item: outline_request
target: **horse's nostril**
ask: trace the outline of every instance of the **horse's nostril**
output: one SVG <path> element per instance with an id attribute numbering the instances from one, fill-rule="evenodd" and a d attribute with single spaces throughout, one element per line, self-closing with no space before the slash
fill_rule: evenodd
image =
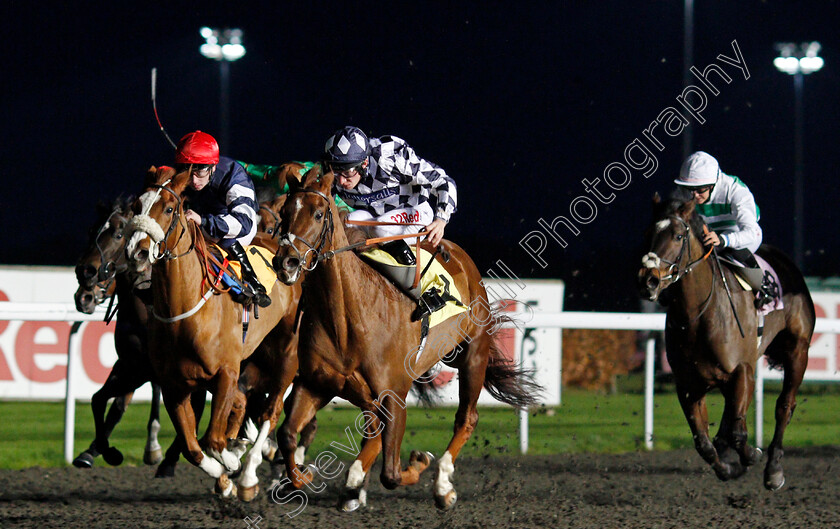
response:
<path id="1" fill-rule="evenodd" d="M 286 257 L 283 261 L 283 268 L 287 271 L 292 272 L 300 267 L 300 259 L 293 257 Z"/>
<path id="2" fill-rule="evenodd" d="M 649 276 L 646 283 L 648 288 L 652 290 L 658 287 L 659 283 L 659 279 L 653 276 Z"/>

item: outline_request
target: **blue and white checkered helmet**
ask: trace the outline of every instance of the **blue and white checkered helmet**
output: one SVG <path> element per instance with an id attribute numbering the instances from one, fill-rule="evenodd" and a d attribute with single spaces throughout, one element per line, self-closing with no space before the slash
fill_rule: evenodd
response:
<path id="1" fill-rule="evenodd" d="M 368 157 L 370 150 L 368 138 L 359 128 L 351 126 L 346 126 L 333 134 L 327 141 L 325 145 L 325 161 L 331 166 L 336 168 L 349 167 L 355 166 L 361 164 Z"/>

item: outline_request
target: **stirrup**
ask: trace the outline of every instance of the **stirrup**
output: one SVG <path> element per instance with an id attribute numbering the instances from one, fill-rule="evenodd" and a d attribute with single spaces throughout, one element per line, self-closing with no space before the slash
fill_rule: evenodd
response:
<path id="1" fill-rule="evenodd" d="M 418 321 L 428 316 L 444 307 L 446 303 L 436 288 L 430 288 L 427 292 L 423 293 L 418 301 L 418 305 L 412 314 L 411 321 Z"/>

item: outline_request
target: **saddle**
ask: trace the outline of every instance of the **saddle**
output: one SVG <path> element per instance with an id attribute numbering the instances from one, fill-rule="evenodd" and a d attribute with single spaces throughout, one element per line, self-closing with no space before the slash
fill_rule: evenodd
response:
<path id="1" fill-rule="evenodd" d="M 251 297 L 250 290 L 246 288 L 241 272 L 241 264 L 237 261 L 229 261 L 225 258 L 226 252 L 217 245 L 213 244 L 208 246 L 210 254 L 213 258 L 208 258 L 208 263 L 213 275 L 215 284 L 221 284 L 228 288 L 234 301 L 246 305 L 250 304 Z M 271 251 L 263 247 L 255 245 L 244 247 L 250 263 L 260 283 L 265 289 L 269 295 L 278 277 L 271 266 L 273 255 Z"/>
<path id="2" fill-rule="evenodd" d="M 782 298 L 783 294 L 780 281 L 777 274 L 770 264 L 758 255 L 754 254 L 755 259 L 763 273 L 762 288 L 771 298 L 769 302 L 765 304 L 758 310 L 760 314 L 765 315 L 776 310 L 782 310 L 784 306 Z M 755 291 L 745 276 L 745 272 L 748 268 L 745 264 L 730 256 L 721 256 L 720 261 L 732 270 L 736 278 L 744 291 Z M 761 295 L 757 291 L 756 296 Z"/>

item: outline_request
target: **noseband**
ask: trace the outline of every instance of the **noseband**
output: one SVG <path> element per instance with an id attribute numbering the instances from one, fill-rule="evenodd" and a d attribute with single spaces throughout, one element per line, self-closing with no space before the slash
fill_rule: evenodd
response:
<path id="1" fill-rule="evenodd" d="M 156 203 L 161 191 L 165 191 L 171 194 L 177 202 L 177 206 L 173 208 L 173 217 L 165 233 L 156 240 L 147 228 L 145 230 L 142 225 L 152 223 L 158 226 L 157 222 L 149 216 L 147 212 L 135 215 L 131 222 L 136 231 L 142 231 L 147 234 L 152 241 L 150 260 L 154 262 L 158 260 L 162 260 L 167 261 L 177 259 L 191 252 L 194 248 L 194 240 L 186 251 L 181 254 L 173 255 L 170 249 L 167 248 L 167 241 L 174 231 L 177 224 L 182 226 L 182 229 L 175 244 L 171 247 L 176 247 L 184 235 L 188 230 L 189 226 L 184 227 L 181 224 L 181 213 L 183 209 L 183 205 L 181 197 L 173 190 L 167 187 L 169 179 L 162 185 L 156 185 L 149 186 L 158 190 L 155 200 L 148 206 L 149 210 Z"/>
<path id="2" fill-rule="evenodd" d="M 330 207 L 330 198 L 323 193 L 317 190 L 309 188 L 304 188 L 293 193 L 310 193 L 318 195 L 325 200 L 327 204 L 326 213 L 326 218 L 322 225 L 321 231 L 315 244 L 311 243 L 304 238 L 289 232 L 284 233 L 278 236 L 278 242 L 280 246 L 289 246 L 295 251 L 299 263 L 298 270 L 302 269 L 308 272 L 314 269 L 318 263 L 333 256 L 332 252 L 322 252 L 333 230 L 333 225 L 332 208 Z M 294 243 L 297 239 L 309 248 L 301 255 Z M 313 256 L 310 267 L 305 264 L 311 253 Z"/>

